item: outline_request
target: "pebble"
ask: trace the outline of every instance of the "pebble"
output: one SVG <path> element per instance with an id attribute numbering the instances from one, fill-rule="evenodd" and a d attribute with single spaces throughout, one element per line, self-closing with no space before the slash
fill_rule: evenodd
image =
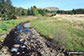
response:
<path id="1" fill-rule="evenodd" d="M 24 39 L 20 39 L 21 42 L 25 40 Z"/>
<path id="2" fill-rule="evenodd" d="M 24 45 L 22 46 L 20 47 L 22 48 L 26 48 L 26 46 Z"/>
<path id="3" fill-rule="evenodd" d="M 11 52 L 18 52 L 18 48 L 13 48 L 12 47 Z"/>
<path id="4" fill-rule="evenodd" d="M 15 44 L 15 45 L 13 46 L 17 48 L 21 46 L 19 44 Z"/>
<path id="5" fill-rule="evenodd" d="M 21 54 L 19 53 L 21 52 L 17 52 L 17 55 Z"/>

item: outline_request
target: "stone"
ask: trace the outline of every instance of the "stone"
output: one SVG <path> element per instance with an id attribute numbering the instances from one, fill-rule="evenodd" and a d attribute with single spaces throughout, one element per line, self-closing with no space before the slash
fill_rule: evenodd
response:
<path id="1" fill-rule="evenodd" d="M 8 51 L 8 47 L 6 46 L 4 46 L 1 51 L 0 53 L 2 53 L 0 55 L 3 56 L 11 56 L 9 52 Z"/>
<path id="2" fill-rule="evenodd" d="M 15 44 L 15 45 L 13 46 L 17 48 L 21 46 L 19 44 Z"/>
<path id="3" fill-rule="evenodd" d="M 12 47 L 11 52 L 18 52 L 18 49 L 17 48 L 13 48 Z"/>
<path id="4" fill-rule="evenodd" d="M 20 39 L 21 42 L 25 40 L 24 39 Z"/>
<path id="5" fill-rule="evenodd" d="M 56 56 L 66 56 L 62 53 L 60 53 Z"/>
<path id="6" fill-rule="evenodd" d="M 22 46 L 20 47 L 22 48 L 26 48 L 26 46 L 24 45 Z"/>
<path id="7" fill-rule="evenodd" d="M 21 54 L 19 53 L 21 52 L 17 52 L 17 55 Z"/>
<path id="8" fill-rule="evenodd" d="M 26 52 L 23 51 L 22 53 L 24 54 Z"/>

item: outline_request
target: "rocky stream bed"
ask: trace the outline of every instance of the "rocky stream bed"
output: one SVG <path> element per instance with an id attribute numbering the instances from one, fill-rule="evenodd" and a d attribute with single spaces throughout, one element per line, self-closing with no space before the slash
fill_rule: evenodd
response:
<path id="1" fill-rule="evenodd" d="M 65 53 L 65 49 L 62 47 L 58 47 L 49 40 L 41 36 L 35 29 L 30 27 L 31 25 L 31 23 L 29 22 L 24 22 L 26 23 L 22 23 L 18 25 L 10 31 L 10 32 L 6 37 L 1 47 L 2 48 L 1 52 L 2 50 L 2 54 L 0 53 L 1 56 L 7 56 L 5 55 L 12 56 L 65 56 L 64 53 Z"/>

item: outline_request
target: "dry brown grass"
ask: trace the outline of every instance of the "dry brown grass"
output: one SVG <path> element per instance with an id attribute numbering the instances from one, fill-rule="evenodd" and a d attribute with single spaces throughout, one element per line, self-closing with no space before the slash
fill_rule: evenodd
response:
<path id="1" fill-rule="evenodd" d="M 58 15 L 54 16 L 54 18 L 56 18 L 60 19 L 58 18 L 62 19 L 67 20 L 71 22 L 76 21 L 82 21 L 83 23 L 84 19 L 84 14 L 79 14 L 73 15 L 61 14 L 56 14 Z"/>

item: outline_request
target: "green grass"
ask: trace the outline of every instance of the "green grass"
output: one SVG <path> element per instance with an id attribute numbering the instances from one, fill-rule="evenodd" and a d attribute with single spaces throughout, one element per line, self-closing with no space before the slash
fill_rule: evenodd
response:
<path id="1" fill-rule="evenodd" d="M 13 20 L 5 21 L 2 23 L 0 23 L 0 34 L 4 33 L 8 33 L 9 31 L 9 29 L 11 29 L 17 25 L 17 24 L 27 21 L 31 21 L 33 19 L 21 19 L 17 20 Z"/>
<path id="2" fill-rule="evenodd" d="M 8 31 L 8 29 L 13 28 L 15 25 L 16 27 L 16 24 L 22 23 L 20 21 L 14 20 L 10 20 L 8 21 L 3 22 L 5 23 L 0 24 L 0 34 L 5 33 L 9 32 Z"/>
<path id="3" fill-rule="evenodd" d="M 77 25 L 79 24 L 74 23 L 76 24 L 72 23 L 74 24 L 70 25 L 72 24 L 70 23 L 65 20 L 60 20 L 49 18 L 39 18 L 39 19 L 32 22 L 32 27 L 33 27 L 39 32 L 41 32 L 39 33 L 43 35 L 48 38 L 49 38 L 49 35 L 52 34 L 54 38 L 55 40 L 55 38 L 59 40 L 59 42 L 63 42 L 66 47 L 67 50 L 70 51 L 84 51 L 84 30 L 82 29 L 83 30 L 79 29 L 76 29 L 75 26 L 72 26 L 73 25 L 77 24 L 76 25 Z"/>
<path id="4" fill-rule="evenodd" d="M 60 40 L 58 41 L 62 43 L 67 47 L 65 48 L 69 51 L 84 51 L 84 30 L 82 29 L 76 28 L 76 26 L 80 26 L 79 27 L 84 25 L 82 22 L 79 24 L 77 22 L 73 23 L 71 23 L 65 20 L 59 20 L 46 17 L 41 18 L 43 17 L 40 18 L 40 17 L 36 19 L 35 20 L 31 18 L 32 19 L 27 19 L 13 20 L 6 21 L 2 24 L 0 24 L 0 34 L 4 33 L 8 33 L 10 31 L 7 29 L 10 29 L 14 27 L 18 24 L 22 22 L 28 21 L 32 21 L 32 23 L 31 27 L 33 27 L 39 32 L 41 32 L 39 33 L 47 38 L 51 38 L 50 37 L 50 35 L 54 35 L 52 36 L 51 37 L 54 37 L 52 38 L 57 41 Z M 4 39 L 2 38 L 0 40 L 1 41 Z"/>
<path id="5" fill-rule="evenodd" d="M 3 21 L 3 23 L 0 23 L 0 34 L 8 33 L 7 34 L 9 33 L 9 29 L 10 30 L 20 23 L 28 21 L 31 21 L 35 19 L 33 19 L 29 18 L 31 19 L 26 18 L 26 20 L 23 16 L 23 18 L 21 18 L 17 20 L 15 20 Z M 3 42 L 4 38 L 0 36 L 0 42 Z"/>
<path id="6" fill-rule="evenodd" d="M 0 25 L 0 34 L 7 33 L 10 31 L 8 30 L 16 26 L 16 24 L 22 23 L 20 21 L 14 20 L 8 20 L 10 21 L 6 21 L 1 24 Z M 2 37 L 0 37 L 0 42 L 3 42 L 4 38 Z"/>

